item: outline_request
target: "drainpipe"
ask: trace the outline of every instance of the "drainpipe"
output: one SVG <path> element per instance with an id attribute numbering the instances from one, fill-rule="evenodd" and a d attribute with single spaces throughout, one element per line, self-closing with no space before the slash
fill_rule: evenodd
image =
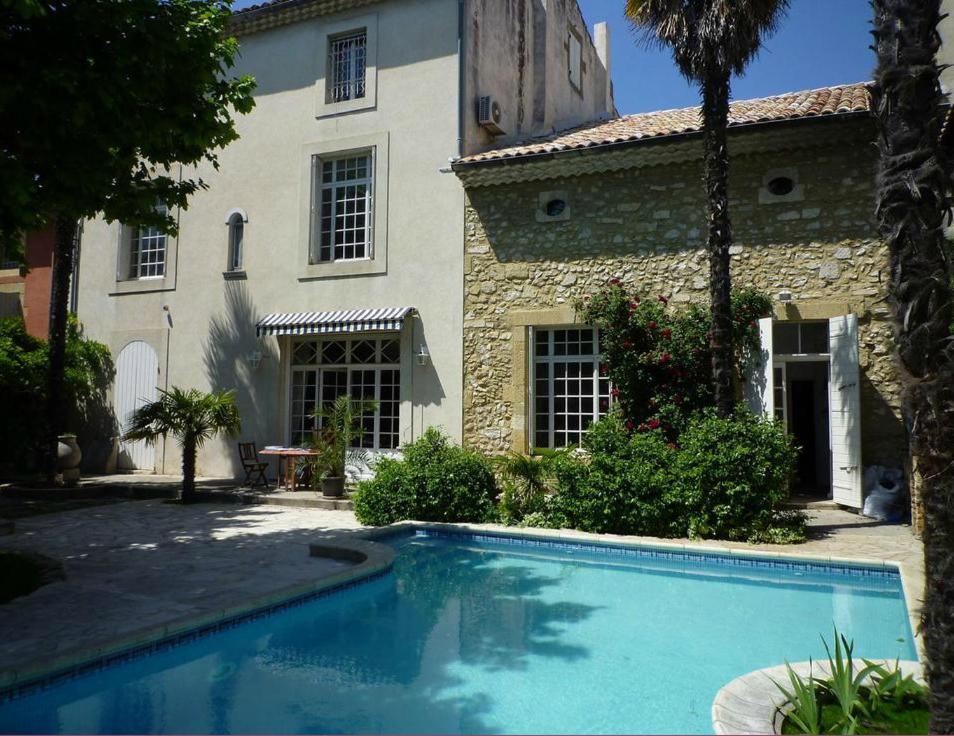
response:
<path id="1" fill-rule="evenodd" d="M 466 46 L 464 37 L 465 15 L 465 0 L 458 0 L 458 94 L 459 98 L 458 111 L 458 157 L 464 156 L 465 118 L 465 88 L 466 66 L 465 62 Z"/>

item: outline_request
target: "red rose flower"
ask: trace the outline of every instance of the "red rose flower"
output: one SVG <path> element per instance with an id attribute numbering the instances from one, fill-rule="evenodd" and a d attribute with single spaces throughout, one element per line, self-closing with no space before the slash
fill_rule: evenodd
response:
<path id="1" fill-rule="evenodd" d="M 614 286 L 620 285 L 622 281 L 618 278 L 613 278 L 609 280 L 609 285 Z"/>
<path id="2" fill-rule="evenodd" d="M 661 423 L 659 419 L 654 418 L 650 419 L 647 425 L 649 429 L 653 430 L 660 427 Z"/>
<path id="3" fill-rule="evenodd" d="M 619 390 L 618 388 L 614 386 L 611 390 L 611 395 L 615 398 L 619 396 Z"/>
<path id="4" fill-rule="evenodd" d="M 657 325 L 657 322 L 653 320 L 647 323 L 647 325 L 648 329 L 652 330 L 656 329 Z"/>
<path id="5" fill-rule="evenodd" d="M 639 306 L 639 302 L 637 301 L 631 301 L 629 304 L 629 308 L 630 312 L 636 311 L 637 310 Z"/>
<path id="6" fill-rule="evenodd" d="M 670 338 L 672 333 L 670 328 L 664 328 L 661 332 L 662 336 L 667 339 Z"/>
<path id="7" fill-rule="evenodd" d="M 634 429 L 634 425 L 632 421 L 626 421 L 625 426 L 627 430 L 631 431 Z"/>
<path id="8" fill-rule="evenodd" d="M 600 375 L 606 376 L 608 373 L 608 367 L 606 363 L 600 363 L 599 368 Z"/>
<path id="9" fill-rule="evenodd" d="M 663 295 L 659 295 L 658 298 L 659 301 L 664 304 L 668 304 L 669 299 L 665 296 Z"/>
<path id="10" fill-rule="evenodd" d="M 660 362 L 664 364 L 669 363 L 671 360 L 671 355 L 667 352 L 665 352 L 660 355 Z"/>

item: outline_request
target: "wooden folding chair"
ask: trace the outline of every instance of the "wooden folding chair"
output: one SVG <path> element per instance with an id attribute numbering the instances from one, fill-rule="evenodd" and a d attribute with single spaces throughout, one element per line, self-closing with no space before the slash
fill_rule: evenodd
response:
<path id="1" fill-rule="evenodd" d="M 260 461 L 258 457 L 256 445 L 254 442 L 238 443 L 241 464 L 245 472 L 245 479 L 244 484 L 250 487 L 254 487 L 258 485 L 264 485 L 267 489 L 269 485 L 265 472 L 269 466 L 269 463 Z"/>

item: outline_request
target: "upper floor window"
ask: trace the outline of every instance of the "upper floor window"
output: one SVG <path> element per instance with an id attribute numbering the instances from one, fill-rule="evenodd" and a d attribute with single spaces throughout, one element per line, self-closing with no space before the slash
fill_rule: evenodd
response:
<path id="1" fill-rule="evenodd" d="M 364 98 L 366 91 L 367 33 L 365 29 L 329 39 L 329 76 L 332 82 L 328 90 L 328 102 L 332 103 Z"/>
<path id="2" fill-rule="evenodd" d="M 167 248 L 167 235 L 155 226 L 140 226 L 132 229 L 130 242 L 129 279 L 139 279 L 160 278 L 165 276 L 165 271 Z M 156 212 L 165 216 L 168 212 L 168 208 L 163 202 L 156 205 Z"/>
<path id="3" fill-rule="evenodd" d="M 586 327 L 534 329 L 533 378 L 533 445 L 538 448 L 557 448 L 580 444 L 587 428 L 609 411 L 611 399 L 610 381 L 602 367 L 598 330 Z"/>
<path id="4" fill-rule="evenodd" d="M 568 77 L 572 86 L 579 90 L 582 82 L 582 56 L 581 58 L 582 44 L 580 38 L 572 31 L 568 33 Z"/>
<path id="5" fill-rule="evenodd" d="M 236 211 L 230 215 L 227 223 L 228 227 L 228 262 L 227 266 L 229 271 L 235 272 L 243 270 L 243 260 L 244 230 L 245 218 L 241 212 Z"/>
<path id="6" fill-rule="evenodd" d="M 313 217 L 312 245 L 310 256 L 310 263 L 328 262 L 371 258 L 372 252 L 372 231 L 373 201 L 372 197 L 373 159 L 371 152 L 336 158 L 314 157 L 315 181 L 313 185 L 317 218 Z"/>

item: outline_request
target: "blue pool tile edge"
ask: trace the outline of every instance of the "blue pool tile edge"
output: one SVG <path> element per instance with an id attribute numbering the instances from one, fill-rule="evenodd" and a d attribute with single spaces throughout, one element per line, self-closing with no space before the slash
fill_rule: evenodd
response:
<path id="1" fill-rule="evenodd" d="M 768 557 L 747 553 L 743 554 L 681 548 L 656 547 L 636 544 L 614 544 L 591 540 L 558 539 L 469 530 L 456 531 L 421 524 L 412 530 L 396 530 L 390 537 L 412 534 L 420 536 L 558 550 L 599 552 L 615 556 L 675 561 L 690 564 L 714 564 L 737 568 L 753 568 L 798 571 L 852 577 L 901 580 L 900 570 L 893 565 L 880 563 L 826 561 L 822 559 L 804 558 Z M 383 542 L 388 536 L 379 539 Z"/>

